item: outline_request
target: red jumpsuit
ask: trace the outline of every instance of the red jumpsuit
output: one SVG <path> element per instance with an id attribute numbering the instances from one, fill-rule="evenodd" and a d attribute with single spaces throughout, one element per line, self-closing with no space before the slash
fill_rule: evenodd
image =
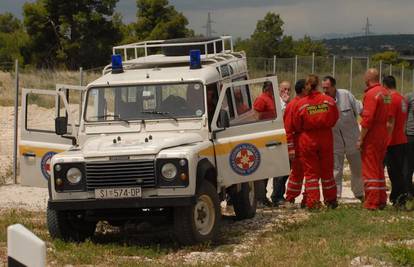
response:
<path id="1" fill-rule="evenodd" d="M 295 108 L 301 97 L 297 96 L 289 102 L 286 107 L 284 115 L 284 122 L 288 144 L 289 154 L 294 153 L 295 157 L 291 162 L 291 171 L 288 180 L 286 191 L 286 200 L 289 202 L 294 202 L 296 197 L 300 195 L 302 189 L 303 179 L 303 170 L 302 165 L 299 158 L 299 152 L 297 148 L 298 140 L 299 135 L 293 131 L 293 112 Z M 304 201 L 301 202 L 304 203 Z"/>
<path id="2" fill-rule="evenodd" d="M 391 104 L 391 97 L 388 91 L 379 84 L 366 88 L 363 100 L 363 108 L 361 126 L 369 131 L 362 142 L 361 150 L 362 164 L 362 174 L 364 182 L 365 198 L 364 207 L 368 209 L 375 209 L 384 207 L 387 200 L 383 161 L 385 157 L 389 136 L 387 129 L 387 121 L 389 117 L 389 111 Z"/>
<path id="3" fill-rule="evenodd" d="M 320 199 L 319 178 L 322 183 L 322 188 L 325 204 L 335 203 L 337 198 L 337 190 L 335 181 L 333 177 L 333 140 L 332 127 L 334 127 L 339 117 L 338 109 L 334 100 L 318 91 L 311 91 L 308 95 L 300 99 L 293 113 L 293 123 L 294 131 L 299 133 L 298 147 L 300 155 L 300 159 L 303 165 L 305 182 L 306 204 L 308 208 L 320 207 Z"/>

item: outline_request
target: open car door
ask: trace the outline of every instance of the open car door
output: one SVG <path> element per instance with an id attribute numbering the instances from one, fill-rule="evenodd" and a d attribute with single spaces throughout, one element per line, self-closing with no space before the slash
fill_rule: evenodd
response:
<path id="1" fill-rule="evenodd" d="M 283 117 L 279 95 L 277 76 L 257 79 L 240 81 L 224 84 L 222 88 L 215 113 L 212 122 L 212 134 L 217 160 L 217 168 L 219 181 L 225 186 L 246 182 L 287 175 L 290 171 L 286 137 L 283 121 Z"/>
<path id="2" fill-rule="evenodd" d="M 20 129 L 21 133 L 20 138 L 19 150 L 20 168 L 20 176 L 22 185 L 38 187 L 47 187 L 51 172 L 50 167 L 50 160 L 54 154 L 67 150 L 72 146 L 72 138 L 76 137 L 79 123 L 82 98 L 84 87 L 58 85 L 56 90 L 22 89 L 22 107 Z M 67 117 L 68 121 L 68 139 L 55 134 L 55 118 L 60 116 Z M 77 97 L 69 98 L 69 95 L 73 96 L 80 95 Z M 72 104 L 68 100 L 73 99 Z"/>

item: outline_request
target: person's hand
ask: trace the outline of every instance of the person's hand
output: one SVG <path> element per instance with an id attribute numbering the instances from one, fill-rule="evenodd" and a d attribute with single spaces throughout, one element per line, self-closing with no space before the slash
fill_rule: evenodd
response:
<path id="1" fill-rule="evenodd" d="M 290 162 L 291 160 L 292 162 L 295 158 L 296 157 L 295 152 L 296 151 L 292 150 L 288 152 Z"/>
<path id="2" fill-rule="evenodd" d="M 361 151 L 362 149 L 362 141 L 360 140 L 358 140 L 356 144 L 357 149 Z"/>

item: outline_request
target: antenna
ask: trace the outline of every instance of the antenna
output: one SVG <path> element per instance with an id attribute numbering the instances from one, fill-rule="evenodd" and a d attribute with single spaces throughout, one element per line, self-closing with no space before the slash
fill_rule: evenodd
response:
<path id="1" fill-rule="evenodd" d="M 367 16 L 366 21 L 365 27 L 362 28 L 362 29 L 365 33 L 365 35 L 366 37 L 372 34 L 371 29 L 370 31 L 371 27 L 372 26 L 373 26 L 370 22 L 368 17 Z"/>
<path id="2" fill-rule="evenodd" d="M 212 28 L 212 24 L 215 23 L 211 18 L 211 14 L 212 13 L 208 12 L 207 22 L 205 26 L 202 27 L 206 29 L 206 37 L 210 37 L 215 33 L 216 33 Z"/>

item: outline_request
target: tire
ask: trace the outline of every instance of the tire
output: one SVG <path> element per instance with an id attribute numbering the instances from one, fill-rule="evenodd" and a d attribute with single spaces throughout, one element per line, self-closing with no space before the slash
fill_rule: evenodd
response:
<path id="1" fill-rule="evenodd" d="M 255 216 L 256 212 L 257 203 L 255 189 L 255 182 L 246 182 L 241 184 L 241 190 L 232 194 L 231 196 L 234 209 L 237 219 L 240 220 L 252 218 Z"/>
<path id="2" fill-rule="evenodd" d="M 206 181 L 203 181 L 196 195 L 197 199 L 196 203 L 190 206 L 182 207 L 178 207 L 174 209 L 174 229 L 175 235 L 179 243 L 183 245 L 191 245 L 215 240 L 219 230 L 221 222 L 221 208 L 219 198 L 215 188 L 212 184 Z"/>
<path id="3" fill-rule="evenodd" d="M 78 218 L 76 215 L 71 212 L 67 211 L 59 211 L 51 209 L 48 206 L 47 211 L 47 222 L 48 230 L 52 238 L 61 239 L 65 241 L 82 242 L 94 235 L 96 227 L 96 222 L 92 222 L 86 221 L 82 218 Z"/>

